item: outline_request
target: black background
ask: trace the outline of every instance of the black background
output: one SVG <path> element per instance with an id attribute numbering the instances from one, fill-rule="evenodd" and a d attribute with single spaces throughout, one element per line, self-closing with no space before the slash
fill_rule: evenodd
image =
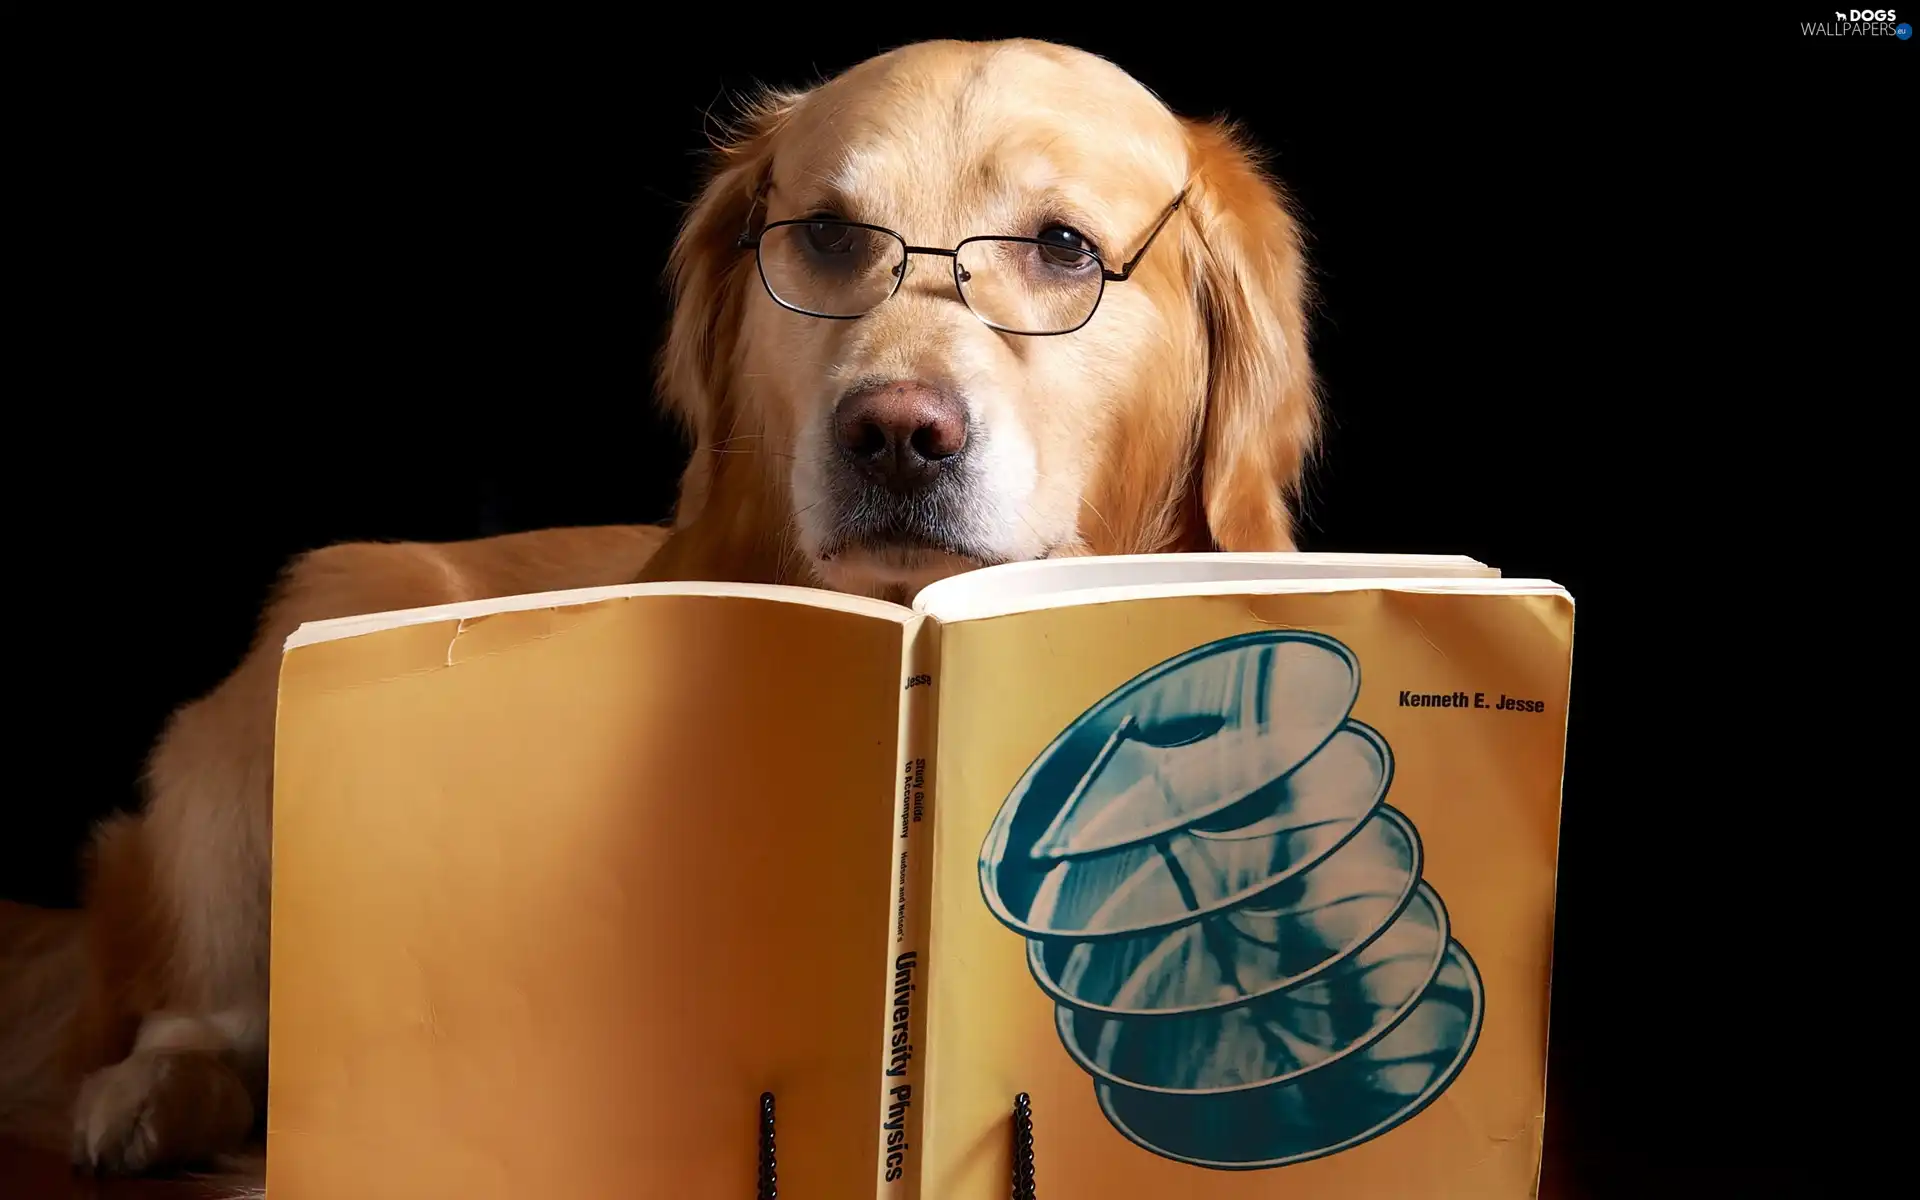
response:
<path id="1" fill-rule="evenodd" d="M 28 96 L 14 240 L 23 347 L 39 366 L 18 376 L 7 507 L 12 515 L 17 772 L 0 831 L 0 894 L 46 904 L 73 902 L 73 853 L 90 821 L 135 801 L 140 758 L 167 713 L 235 665 L 272 575 L 292 553 L 347 538 L 457 538 L 538 526 L 664 519 L 685 448 L 651 413 L 650 362 L 666 308 L 658 276 L 716 104 L 756 81 L 796 85 L 918 36 L 1047 35 L 1109 55 L 1182 112 L 1240 117 L 1303 206 L 1322 301 L 1313 336 L 1333 415 L 1325 465 L 1313 480 L 1304 549 L 1458 552 L 1569 587 L 1579 604 L 1557 932 L 1548 1131 L 1550 1195 L 1640 1192 L 1749 1196 L 1781 1186 L 1839 1107 L 1810 1074 L 1830 1052 L 1821 991 L 1787 985 L 1827 935 L 1819 906 L 1767 891 L 1756 864 L 1794 857 L 1801 896 L 1811 891 L 1788 763 L 1738 766 L 1689 749 L 1711 734 L 1758 753 L 1773 736 L 1744 717 L 1742 646 L 1753 617 L 1726 579 L 1763 554 L 1818 544 L 1806 443 L 1828 441 L 1822 406 L 1769 377 L 1767 340 L 1807 321 L 1804 294 L 1744 354 L 1754 375 L 1705 347 L 1748 286 L 1700 256 L 1769 187 L 1846 209 L 1834 172 L 1878 151 L 1834 140 L 1818 106 L 1882 76 L 1912 79 L 1885 44 L 1811 47 L 1789 32 L 1610 32 L 1505 17 L 1254 26 L 1178 13 L 983 22 L 717 12 L 685 29 L 491 28 L 94 31 L 62 46 L 68 64 Z M 1771 57 L 1734 77 L 1712 74 L 1763 42 Z M 1759 114 L 1785 88 L 1805 102 Z"/>

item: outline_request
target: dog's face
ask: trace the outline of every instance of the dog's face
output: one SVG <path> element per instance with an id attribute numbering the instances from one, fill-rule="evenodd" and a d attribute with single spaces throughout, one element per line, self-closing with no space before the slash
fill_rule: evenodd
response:
<path id="1" fill-rule="evenodd" d="M 841 590 L 902 597 L 933 580 L 978 565 L 1063 554 L 1192 548 L 1283 549 L 1291 546 L 1283 493 L 1294 483 L 1314 428 L 1296 233 L 1276 194 L 1223 130 L 1182 122 L 1137 82 L 1104 60 L 1055 45 L 924 43 L 870 61 L 809 93 L 770 101 L 726 152 L 676 251 L 678 303 L 663 367 L 664 391 L 695 428 L 696 448 L 679 517 L 683 527 L 713 505 L 753 502 L 723 482 L 782 495 L 788 554 L 807 576 Z"/>

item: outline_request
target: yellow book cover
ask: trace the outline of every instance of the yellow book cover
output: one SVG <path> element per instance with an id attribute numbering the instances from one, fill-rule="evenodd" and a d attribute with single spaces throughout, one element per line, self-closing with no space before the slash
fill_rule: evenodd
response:
<path id="1" fill-rule="evenodd" d="M 320 622 L 290 638 L 282 675 L 276 771 L 269 1195 L 300 1197 L 751 1197 L 761 1185 L 761 1094 L 774 1094 L 779 1196 L 1002 1200 L 1015 1176 L 1012 1100 L 1030 1096 L 1039 1197 L 1520 1197 L 1534 1194 L 1540 1162 L 1555 864 L 1573 618 L 1565 591 L 1450 556 L 1290 555 L 1085 559 L 990 568 L 932 586 L 908 608 L 799 588 L 644 584 Z"/>

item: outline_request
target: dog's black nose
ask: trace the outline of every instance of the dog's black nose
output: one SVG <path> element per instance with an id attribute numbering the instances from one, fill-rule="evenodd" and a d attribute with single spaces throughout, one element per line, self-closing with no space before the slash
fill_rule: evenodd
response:
<path id="1" fill-rule="evenodd" d="M 850 393 L 841 399 L 835 415 L 836 440 L 844 457 L 872 481 L 894 491 L 910 491 L 927 486 L 962 453 L 968 442 L 968 421 L 965 403 L 952 394 L 918 382 L 899 381 Z"/>

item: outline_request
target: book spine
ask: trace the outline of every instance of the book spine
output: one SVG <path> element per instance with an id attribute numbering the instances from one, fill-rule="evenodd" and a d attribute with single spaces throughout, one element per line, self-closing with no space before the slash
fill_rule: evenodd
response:
<path id="1" fill-rule="evenodd" d="M 925 1113 L 924 1094 L 929 967 L 927 942 L 933 846 L 932 773 L 937 685 L 938 625 L 923 617 L 907 630 L 902 660 L 896 808 L 890 873 L 892 896 L 888 942 L 880 1114 L 880 1156 L 877 1195 L 882 1200 L 920 1200 L 921 1139 Z"/>

